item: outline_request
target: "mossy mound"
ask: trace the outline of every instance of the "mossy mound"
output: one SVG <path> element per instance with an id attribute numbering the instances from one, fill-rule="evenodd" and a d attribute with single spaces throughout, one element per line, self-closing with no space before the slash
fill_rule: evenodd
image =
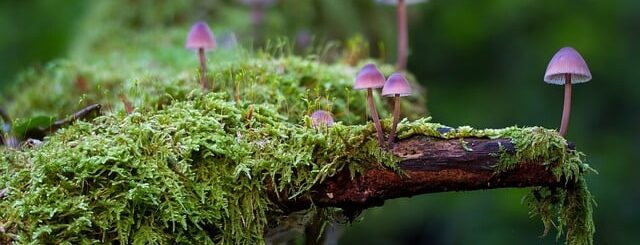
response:
<path id="1" fill-rule="evenodd" d="M 279 211 L 267 200 L 265 183 L 268 178 L 280 189 L 302 193 L 314 184 L 344 167 L 376 160 L 382 163 L 393 163 L 392 158 L 377 150 L 375 141 L 369 141 L 363 135 L 371 134 L 372 127 L 338 125 L 320 133 L 315 129 L 287 122 L 270 104 L 255 104 L 251 119 L 247 119 L 248 105 L 228 101 L 225 95 L 210 93 L 205 96 L 189 95 L 195 99 L 171 103 L 163 109 L 137 112 L 130 115 L 112 114 L 95 119 L 93 123 L 79 122 L 47 139 L 47 143 L 36 149 L 21 151 L 3 150 L 1 183 L 9 189 L 9 193 L 0 204 L 0 209 L 5 210 L 0 216 L 8 233 L 15 234 L 18 242 L 91 243 L 115 242 L 132 243 L 257 243 L 261 241 L 269 216 Z"/>
<path id="2" fill-rule="evenodd" d="M 14 239 L 19 243 L 96 243 L 115 242 L 140 244 L 153 243 L 263 243 L 265 229 L 276 222 L 283 211 L 269 200 L 267 183 L 273 183 L 277 189 L 304 196 L 308 189 L 344 168 L 350 168 L 354 172 L 375 166 L 365 165 L 375 161 L 392 168 L 397 160 L 379 149 L 372 125 L 349 126 L 339 123 L 330 128 L 313 129 L 307 117 L 302 123 L 291 123 L 278 113 L 272 104 L 256 104 L 236 103 L 225 94 L 191 92 L 181 101 L 170 101 L 161 109 L 139 110 L 132 114 L 114 113 L 97 118 L 90 122 L 79 122 L 51 136 L 42 146 L 22 151 L 2 149 L 0 181 L 9 191 L 0 203 L 2 226 L 7 232 L 0 235 L 5 242 Z M 437 129 L 444 126 L 424 120 L 403 122 L 400 127 L 400 138 L 420 134 L 443 138 L 480 137 L 500 138 L 511 137 L 518 148 L 515 155 L 503 154 L 497 171 L 503 171 L 527 160 L 543 162 L 568 183 L 578 183 L 577 188 L 563 190 L 534 189 L 531 201 L 533 213 L 541 214 L 548 228 L 557 216 L 560 231 L 567 226 L 567 244 L 590 244 L 593 231 L 591 216 L 591 199 L 583 181 L 583 176 L 589 169 L 581 160 L 582 153 L 567 149 L 566 141 L 553 131 L 541 128 L 512 128 L 496 130 L 477 130 L 465 126 L 441 135 Z"/>

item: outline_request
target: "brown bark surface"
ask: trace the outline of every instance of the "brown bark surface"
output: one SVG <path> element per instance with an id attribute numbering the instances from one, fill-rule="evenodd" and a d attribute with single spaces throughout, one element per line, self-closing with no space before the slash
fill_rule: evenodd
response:
<path id="1" fill-rule="evenodd" d="M 495 169 L 501 149 L 511 154 L 515 152 L 515 148 L 509 139 L 484 139 L 476 138 L 454 139 L 440 139 L 420 136 L 398 141 L 390 151 L 402 159 L 398 166 L 403 170 L 404 175 L 399 174 L 392 169 L 380 168 L 371 169 L 352 179 L 348 171 L 344 171 L 316 186 L 307 197 L 292 200 L 288 200 L 281 195 L 280 203 L 285 210 L 295 211 L 305 209 L 313 203 L 321 207 L 338 207 L 355 210 L 382 205 L 385 200 L 428 193 L 454 191 L 464 191 L 513 187 L 550 186 L 559 186 L 562 182 L 557 180 L 549 170 L 539 162 L 524 162 L 514 169 L 496 174 Z"/>

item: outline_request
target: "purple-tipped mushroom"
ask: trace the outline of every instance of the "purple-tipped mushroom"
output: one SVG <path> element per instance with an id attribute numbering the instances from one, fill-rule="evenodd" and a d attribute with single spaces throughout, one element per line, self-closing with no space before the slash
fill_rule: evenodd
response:
<path id="1" fill-rule="evenodd" d="M 373 88 L 380 88 L 384 86 L 385 80 L 384 76 L 377 68 L 374 64 L 367 64 L 360 70 L 355 80 L 354 89 L 357 90 L 367 90 L 367 96 L 368 104 L 371 114 L 376 130 L 380 146 L 383 147 L 384 145 L 384 138 L 378 114 L 377 113 L 373 99 Z"/>
<path id="2" fill-rule="evenodd" d="M 408 56 L 408 32 L 407 21 L 406 6 L 425 2 L 428 0 L 377 0 L 378 3 L 389 5 L 395 5 L 397 8 L 398 41 L 398 54 L 396 66 L 396 70 L 403 70 L 406 68 Z"/>
<path id="3" fill-rule="evenodd" d="M 412 95 L 412 89 L 409 83 L 403 75 L 399 73 L 393 73 L 388 79 L 383 87 L 381 95 L 387 97 L 394 97 L 394 101 L 393 120 L 392 129 L 390 135 L 388 139 L 388 147 L 391 147 L 394 140 L 395 140 L 395 136 L 400 114 L 400 97 Z"/>
<path id="4" fill-rule="evenodd" d="M 312 124 L 313 127 L 316 128 L 323 126 L 328 127 L 332 126 L 334 122 L 334 120 L 332 116 L 329 112 L 322 110 L 317 110 L 311 114 Z"/>
<path id="5" fill-rule="evenodd" d="M 592 79 L 590 71 L 586 63 L 580 54 L 574 49 L 570 47 L 564 47 L 555 54 L 549 63 L 544 77 L 544 81 L 550 84 L 564 85 L 565 89 L 563 111 L 560 130 L 560 135 L 565 136 L 567 132 L 570 116 L 572 89 L 572 84 L 588 82 Z"/>
<path id="6" fill-rule="evenodd" d="M 209 85 L 206 79 L 206 62 L 205 51 L 214 50 L 217 46 L 215 39 L 208 25 L 204 21 L 199 21 L 194 24 L 191 29 L 187 37 L 185 47 L 188 49 L 197 50 L 199 58 L 200 64 L 200 82 L 203 89 L 209 88 Z"/>

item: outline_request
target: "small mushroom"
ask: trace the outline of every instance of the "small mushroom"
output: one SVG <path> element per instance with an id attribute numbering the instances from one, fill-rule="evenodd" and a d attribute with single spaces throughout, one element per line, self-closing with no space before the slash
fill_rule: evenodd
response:
<path id="1" fill-rule="evenodd" d="M 208 25 L 204 21 L 199 21 L 194 24 L 191 29 L 188 35 L 185 46 L 188 49 L 197 50 L 199 58 L 200 64 L 200 82 L 203 89 L 208 89 L 209 85 L 206 79 L 206 62 L 205 51 L 214 50 L 217 46 L 215 39 Z"/>
<path id="2" fill-rule="evenodd" d="M 412 89 L 408 81 L 402 74 L 398 73 L 393 73 L 388 79 L 383 87 L 381 95 L 387 97 L 394 97 L 394 101 L 393 120 L 392 129 L 390 135 L 388 139 L 388 147 L 391 147 L 395 137 L 398 121 L 399 123 L 400 109 L 400 97 L 412 95 Z"/>
<path id="3" fill-rule="evenodd" d="M 570 115 L 572 88 L 572 84 L 588 82 L 592 79 L 591 73 L 586 63 L 580 54 L 576 50 L 571 47 L 564 47 L 555 54 L 549 63 L 544 77 L 544 81 L 549 84 L 564 85 L 565 89 L 563 111 L 559 133 L 564 137 L 567 133 Z"/>
<path id="4" fill-rule="evenodd" d="M 377 113 L 373 99 L 373 88 L 380 88 L 384 86 L 385 80 L 384 76 L 377 68 L 374 64 L 367 64 L 360 70 L 355 80 L 354 89 L 357 90 L 367 90 L 367 96 L 368 104 L 371 114 L 376 130 L 380 146 L 383 147 L 384 145 L 384 138 L 378 114 Z"/>
<path id="5" fill-rule="evenodd" d="M 406 6 L 425 2 L 428 0 L 377 0 L 378 3 L 389 5 L 395 5 L 397 8 L 398 41 L 398 54 L 396 66 L 396 70 L 403 70 L 406 68 L 408 56 L 408 30 L 407 23 Z"/>
<path id="6" fill-rule="evenodd" d="M 315 128 L 322 127 L 320 126 L 330 127 L 333 125 L 334 121 L 333 117 L 332 117 L 331 113 L 323 110 L 317 110 L 311 114 L 312 126 Z"/>

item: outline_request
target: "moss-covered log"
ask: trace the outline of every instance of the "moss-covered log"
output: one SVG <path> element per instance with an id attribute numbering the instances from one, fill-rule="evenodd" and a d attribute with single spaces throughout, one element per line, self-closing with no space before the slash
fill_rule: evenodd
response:
<path id="1" fill-rule="evenodd" d="M 420 194 L 453 191 L 463 191 L 512 187 L 532 187 L 536 186 L 553 187 L 563 187 L 566 183 L 562 180 L 557 179 L 551 169 L 539 162 L 529 160 L 519 163 L 517 167 L 508 171 L 496 172 L 499 156 L 504 153 L 513 155 L 516 151 L 515 146 L 508 138 L 492 139 L 473 138 L 459 139 L 442 139 L 431 137 L 417 136 L 398 142 L 392 150 L 393 154 L 402 159 L 398 164 L 401 172 L 386 168 L 375 168 L 367 170 L 354 178 L 345 170 L 321 183 L 312 189 L 308 199 L 296 199 L 290 202 L 281 204 L 288 205 L 291 211 L 309 208 L 313 204 L 323 207 L 338 207 L 346 209 L 362 209 L 383 204 L 385 200 L 402 197 L 408 197 Z"/>
<path id="2" fill-rule="evenodd" d="M 94 119 L 84 118 L 69 124 L 59 120 L 61 128 L 44 139 L 43 144 L 15 149 L 0 146 L 0 188 L 5 194 L 0 200 L 0 244 L 78 244 L 263 244 L 272 238 L 268 231 L 283 226 L 293 209 L 303 209 L 304 217 L 321 207 L 333 206 L 358 209 L 377 204 L 384 199 L 437 191 L 519 186 L 535 186 L 525 200 L 532 213 L 540 215 L 546 228 L 557 228 L 560 234 L 566 234 L 566 244 L 591 244 L 594 230 L 591 214 L 591 199 L 583 178 L 590 171 L 582 153 L 571 148 L 555 130 L 538 127 L 512 127 L 501 129 L 448 128 L 423 117 L 428 115 L 424 93 L 403 102 L 403 116 L 409 118 L 398 125 L 398 144 L 392 153 L 379 149 L 373 124 L 367 124 L 365 96 L 351 89 L 358 68 L 372 61 L 360 52 L 357 42 L 347 45 L 346 51 L 326 56 L 331 44 L 305 57 L 293 57 L 287 42 L 277 41 L 256 53 L 240 48 L 220 48 L 208 57 L 207 78 L 213 81 L 210 93 L 202 93 L 197 87 L 197 59 L 182 47 L 189 24 L 183 17 L 193 6 L 182 3 L 171 8 L 161 5 L 126 2 L 132 8 L 122 16 L 119 1 L 98 4 L 88 17 L 68 57 L 21 73 L 13 87 L 2 91 L 0 103 L 14 120 L 12 134 L 23 141 L 29 136 L 15 129 L 38 118 L 67 118 L 80 107 L 95 103 L 103 105 L 103 115 Z M 308 115 L 319 108 L 334 113 L 336 123 L 332 128 L 313 129 Z M 382 119 L 388 117 L 384 99 L 375 95 L 375 102 Z M 394 71 L 393 66 L 378 64 L 386 75 Z M 224 22 L 217 22 L 215 30 L 223 30 Z M 383 126 L 388 133 L 390 121 L 386 119 Z"/>
<path id="3" fill-rule="evenodd" d="M 431 122 L 429 118 L 400 122 L 398 129 L 398 143 L 390 154 L 378 147 L 373 125 L 345 125 L 340 122 L 329 128 L 312 128 L 308 116 L 299 123 L 288 122 L 268 104 L 242 104 L 229 101 L 229 97 L 219 93 L 200 94 L 195 90 L 186 100 L 169 102 L 160 109 L 137 110 L 132 114 L 110 113 L 87 122 L 78 121 L 48 137 L 41 146 L 21 151 L 0 148 L 0 182 L 7 191 L 0 203 L 0 225 L 6 232 L 0 234 L 1 242 L 40 243 L 47 241 L 99 243 L 164 241 L 168 243 L 197 242 L 205 244 L 224 243 L 263 243 L 266 229 L 283 224 L 279 219 L 293 210 L 277 200 L 315 200 L 318 206 L 364 207 L 363 202 L 375 204 L 377 200 L 438 190 L 437 186 L 419 185 L 414 182 L 436 183 L 431 177 L 439 176 L 443 182 L 439 189 L 466 189 L 454 181 L 456 177 L 480 187 L 487 179 L 527 172 L 531 182 L 551 180 L 555 183 L 568 183 L 563 189 L 546 186 L 533 189 L 527 200 L 534 214 L 539 214 L 547 228 L 554 227 L 567 232 L 567 244 L 590 244 L 592 239 L 591 198 L 584 184 L 584 175 L 590 171 L 581 153 L 570 148 L 566 140 L 555 131 L 538 127 L 477 130 L 470 127 L 451 128 Z M 336 199 L 341 198 L 338 190 L 351 190 L 359 201 L 333 206 L 329 193 Z M 517 183 L 508 178 L 487 181 L 495 186 Z M 540 177 L 529 169 L 543 170 Z M 389 119 L 383 124 L 388 131 Z M 375 194 L 371 190 L 387 191 Z M 253 116 L 247 120 L 249 110 Z"/>

